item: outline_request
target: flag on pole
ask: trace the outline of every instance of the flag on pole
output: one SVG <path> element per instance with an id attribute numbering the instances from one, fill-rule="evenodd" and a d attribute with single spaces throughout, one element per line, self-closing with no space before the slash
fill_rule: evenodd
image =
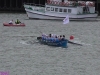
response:
<path id="1" fill-rule="evenodd" d="M 68 14 L 64 20 L 63 19 L 63 24 L 68 24 L 69 22 L 69 17 Z"/>

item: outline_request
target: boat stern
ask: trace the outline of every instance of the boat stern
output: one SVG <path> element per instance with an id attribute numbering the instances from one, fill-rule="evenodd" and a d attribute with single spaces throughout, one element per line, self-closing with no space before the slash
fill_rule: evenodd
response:
<path id="1" fill-rule="evenodd" d="M 60 47 L 64 48 L 67 48 L 68 46 L 68 40 L 64 40 L 63 42 L 62 40 L 62 46 Z"/>

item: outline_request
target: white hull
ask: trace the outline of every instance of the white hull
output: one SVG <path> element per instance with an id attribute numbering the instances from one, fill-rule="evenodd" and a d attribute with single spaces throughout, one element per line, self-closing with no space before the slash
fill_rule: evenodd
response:
<path id="1" fill-rule="evenodd" d="M 31 11 L 33 12 L 29 11 L 26 11 L 27 15 L 29 18 L 30 19 L 41 19 L 54 20 L 62 20 L 67 16 L 54 16 L 49 14 L 43 13 L 38 12 L 40 13 L 36 12 Z M 84 14 L 80 15 L 72 14 L 74 15 L 70 14 L 72 15 L 68 14 L 69 15 L 69 19 L 72 20 L 96 20 L 97 16 L 97 14 Z M 67 14 L 66 13 L 66 15 L 67 15 Z"/>
<path id="2" fill-rule="evenodd" d="M 28 17 L 31 19 L 41 19 L 56 20 L 62 20 L 68 15 L 69 15 L 69 19 L 72 20 L 96 20 L 96 19 L 98 15 L 99 14 L 95 13 L 95 7 L 91 7 L 81 6 L 71 6 L 73 7 L 69 6 L 64 6 L 56 5 L 58 6 L 50 4 L 46 4 L 45 7 L 36 6 L 32 5 L 26 5 L 28 4 L 24 5 L 24 7 Z"/>

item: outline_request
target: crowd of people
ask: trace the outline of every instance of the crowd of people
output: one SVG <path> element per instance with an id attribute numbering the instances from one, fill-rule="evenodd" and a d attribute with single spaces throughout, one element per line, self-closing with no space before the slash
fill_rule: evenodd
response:
<path id="1" fill-rule="evenodd" d="M 60 36 L 52 34 L 46 35 L 47 34 L 42 34 L 42 38 L 43 40 L 54 41 L 58 41 L 65 40 L 65 35 L 58 35 Z"/>

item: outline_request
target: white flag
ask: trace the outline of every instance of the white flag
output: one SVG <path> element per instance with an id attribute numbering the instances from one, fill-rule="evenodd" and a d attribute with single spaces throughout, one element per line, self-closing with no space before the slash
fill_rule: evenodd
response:
<path id="1" fill-rule="evenodd" d="M 69 22 L 69 17 L 68 14 L 64 20 L 63 19 L 63 24 L 68 24 Z"/>

